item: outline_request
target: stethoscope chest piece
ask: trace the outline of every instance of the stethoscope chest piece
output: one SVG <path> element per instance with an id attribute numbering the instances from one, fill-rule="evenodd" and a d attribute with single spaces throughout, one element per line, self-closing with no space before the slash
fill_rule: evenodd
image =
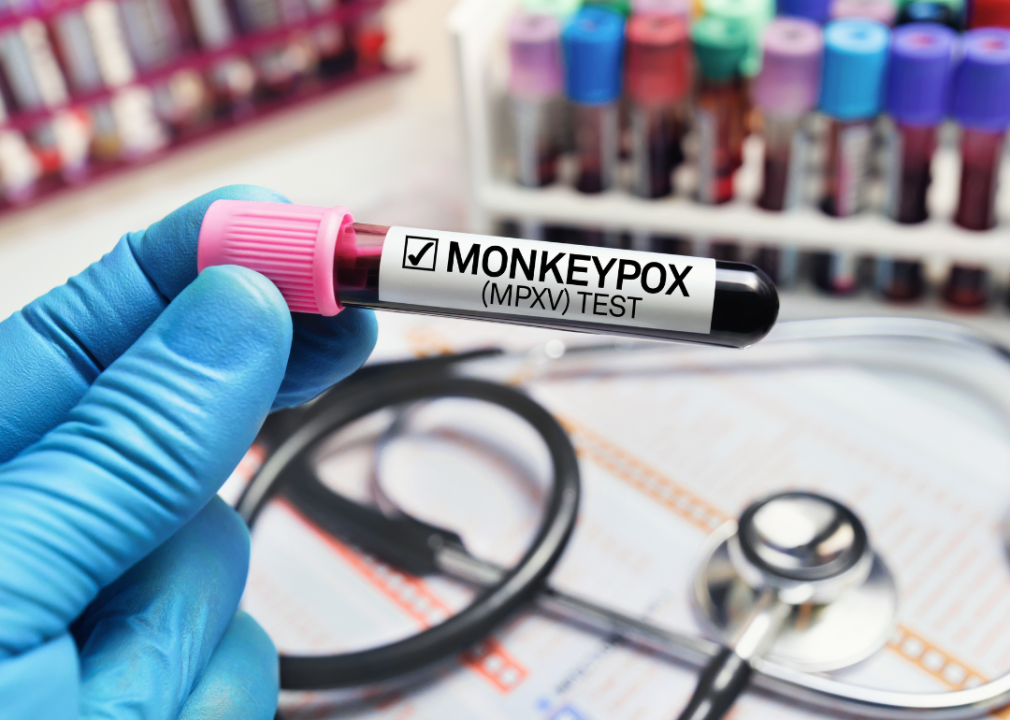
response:
<path id="1" fill-rule="evenodd" d="M 840 669 L 862 661 L 883 647 L 894 631 L 898 606 L 898 592 L 891 572 L 869 546 L 861 520 L 838 502 L 812 493 L 790 492 L 770 496 L 751 505 L 737 521 L 729 521 L 716 530 L 706 542 L 694 585 L 694 601 L 704 623 L 716 638 L 731 647 L 771 594 L 784 608 L 785 618 L 761 655 L 772 662 L 810 673 Z"/>

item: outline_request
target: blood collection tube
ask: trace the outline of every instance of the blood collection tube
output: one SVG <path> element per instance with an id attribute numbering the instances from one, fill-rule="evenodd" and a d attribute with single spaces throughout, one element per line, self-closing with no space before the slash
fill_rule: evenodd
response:
<path id="1" fill-rule="evenodd" d="M 514 134 L 514 176 L 521 186 L 533 188 L 542 187 L 556 182 L 563 120 L 562 92 L 563 78 L 560 38 L 560 24 L 553 16 L 524 14 L 513 17 L 508 27 L 510 52 L 509 94 Z M 536 219 L 521 218 L 522 236 L 533 239 L 544 239 L 544 225 Z"/>
<path id="2" fill-rule="evenodd" d="M 830 19 L 830 9 L 832 0 L 778 0 L 778 12 L 780 16 L 804 18 L 821 25 L 826 24 Z"/>
<path id="3" fill-rule="evenodd" d="M 958 203 L 954 219 L 957 225 L 968 230 L 983 231 L 991 229 L 996 224 L 995 207 L 998 175 L 1007 127 L 1010 123 L 1010 65 L 1010 30 L 1002 28 L 982 28 L 969 31 L 962 36 L 963 57 L 955 72 L 951 104 L 953 117 L 961 128 L 961 155 L 962 162 Z M 951 304 L 964 308 L 982 307 L 988 300 L 988 281 L 986 269 L 979 267 L 954 265 L 943 292 L 945 299 Z"/>
<path id="4" fill-rule="evenodd" d="M 856 19 L 873 20 L 889 27 L 895 24 L 897 13 L 897 7 L 892 0 L 833 0 L 831 7 L 831 20 Z"/>
<path id="5" fill-rule="evenodd" d="M 880 112 L 889 40 L 889 29 L 879 22 L 861 19 L 848 19 L 831 22 L 824 30 L 825 53 L 823 62 L 819 109 L 829 120 L 821 209 L 828 215 L 841 218 L 852 216 L 863 210 L 873 143 L 874 121 Z M 855 291 L 857 257 L 847 252 L 815 254 L 814 282 L 820 289 L 837 294 L 847 294 Z"/>
<path id="6" fill-rule="evenodd" d="M 657 15 L 632 15 L 627 24 L 625 70 L 626 95 L 630 102 L 633 192 L 642 198 L 660 198 L 672 193 L 672 170 L 683 161 L 682 141 L 687 127 L 689 109 L 687 105 L 691 74 L 691 51 L 687 26 L 682 17 Z"/>
<path id="7" fill-rule="evenodd" d="M 220 200 L 210 206 L 202 223 L 197 258 L 198 270 L 214 265 L 237 264 L 257 270 L 275 282 L 292 311 L 334 315 L 344 307 L 361 307 L 487 320 L 579 331 L 618 334 L 738 347 L 757 342 L 772 328 L 778 313 L 778 298 L 773 284 L 761 270 L 745 264 L 621 249 L 587 247 L 427 230 L 356 223 L 346 209 Z"/>
<path id="8" fill-rule="evenodd" d="M 555 18 L 544 15 L 520 14 L 512 19 L 509 25 L 510 60 L 509 93 L 515 132 L 515 173 L 518 183 L 526 187 L 541 187 L 556 181 L 559 152 L 558 134 L 562 78 L 560 38 L 560 26 Z"/>
<path id="9" fill-rule="evenodd" d="M 885 170 L 887 194 L 886 204 L 888 215 L 899 224 L 914 224 L 927 220 L 927 193 L 931 180 L 931 163 L 936 144 L 937 129 L 945 115 L 956 33 L 943 25 L 915 23 L 898 27 L 892 34 L 886 93 L 886 110 L 890 120 L 887 133 Z M 924 292 L 923 267 L 919 261 L 882 256 L 877 258 L 876 290 L 890 300 L 913 300 Z"/>
<path id="10" fill-rule="evenodd" d="M 781 17 L 769 24 L 765 31 L 762 69 L 752 85 L 753 100 L 763 119 L 764 153 L 762 187 L 757 203 L 762 209 L 777 212 L 799 207 L 803 201 L 810 140 L 804 124 L 816 106 L 820 81 L 823 44 L 821 27 L 810 20 L 792 17 Z M 789 284 L 795 275 L 798 253 L 795 247 L 765 247 L 758 250 L 758 264 L 780 285 Z"/>
<path id="11" fill-rule="evenodd" d="M 621 69 L 624 35 L 624 20 L 617 12 L 597 7 L 588 7 L 579 11 L 563 30 L 563 42 L 566 70 L 566 93 L 572 104 L 577 168 L 576 190 L 585 193 L 599 193 L 614 187 L 618 150 L 618 101 L 621 90 Z"/>
<path id="12" fill-rule="evenodd" d="M 820 82 L 823 42 L 821 28 L 811 21 L 795 18 L 780 18 L 769 24 L 764 37 L 764 61 L 762 70 L 753 84 L 754 105 L 762 112 L 765 147 L 762 190 L 757 204 L 765 210 L 780 211 L 798 206 L 801 201 L 808 142 L 801 123 L 816 106 Z"/>
<path id="13" fill-rule="evenodd" d="M 739 115 L 744 104 L 742 97 L 744 91 L 738 68 L 748 49 L 748 29 L 740 22 L 706 15 L 694 22 L 691 32 L 699 73 L 694 119 L 698 138 L 698 201 L 704 204 L 720 204 L 730 201 L 734 196 L 733 175 L 738 167 L 736 153 L 742 139 L 739 135 L 742 125 Z"/>

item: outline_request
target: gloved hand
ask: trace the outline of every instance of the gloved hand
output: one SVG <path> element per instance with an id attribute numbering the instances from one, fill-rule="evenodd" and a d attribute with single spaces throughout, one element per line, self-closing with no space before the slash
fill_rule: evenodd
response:
<path id="1" fill-rule="evenodd" d="M 346 310 L 334 318 L 290 314 L 278 290 L 262 275 L 237 267 L 215 267 L 196 276 L 197 238 L 203 214 L 214 199 L 287 201 L 268 190 L 236 185 L 201 197 L 145 230 L 126 235 L 109 255 L 0 324 L 0 716 L 6 720 L 122 719 L 265 720 L 272 718 L 278 692 L 276 651 L 256 622 L 236 609 L 247 575 L 249 539 L 241 519 L 214 495 L 248 448 L 269 409 L 305 402 L 360 366 L 374 345 L 376 330 L 371 312 Z"/>

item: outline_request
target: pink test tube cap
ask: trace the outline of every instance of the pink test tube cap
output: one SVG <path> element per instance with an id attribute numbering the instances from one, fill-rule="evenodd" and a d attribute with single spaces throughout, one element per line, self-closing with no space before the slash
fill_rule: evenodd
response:
<path id="1" fill-rule="evenodd" d="M 770 23 L 764 31 L 764 50 L 762 70 L 753 83 L 753 99 L 755 105 L 768 114 L 779 117 L 791 117 L 803 114 L 814 108 L 818 98 L 823 48 L 822 29 L 815 23 L 806 19 L 795 17 L 780 17 Z"/>
<path id="2" fill-rule="evenodd" d="M 292 312 L 302 312 L 333 316 L 343 308 L 337 299 L 334 277 L 334 263 L 337 243 L 343 229 L 355 221 L 350 212 L 343 207 L 326 208 L 289 204 L 226 200 L 216 200 L 207 211 L 200 230 L 197 260 L 198 272 L 210 266 L 234 264 L 254 270 L 266 276 L 278 287 Z"/>
<path id="3" fill-rule="evenodd" d="M 560 36 L 561 30 L 559 22 L 551 16 L 522 13 L 512 18 L 508 27 L 510 54 L 509 93 L 514 97 L 530 100 L 547 100 L 561 93 L 563 79 Z"/>

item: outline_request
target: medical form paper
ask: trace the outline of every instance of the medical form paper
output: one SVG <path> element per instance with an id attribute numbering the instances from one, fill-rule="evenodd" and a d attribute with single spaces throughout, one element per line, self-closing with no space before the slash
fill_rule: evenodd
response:
<path id="1" fill-rule="evenodd" d="M 679 630 L 700 632 L 689 595 L 701 545 L 709 533 L 763 493 L 790 488 L 818 490 L 850 504 L 867 524 L 872 543 L 895 574 L 901 595 L 899 622 L 885 649 L 864 663 L 836 674 L 847 682 L 908 691 L 941 691 L 973 686 L 1010 669 L 1010 568 L 1002 541 L 1002 522 L 1010 504 L 1010 438 L 996 417 L 961 411 L 955 388 L 928 392 L 915 383 L 804 352 L 785 358 L 761 347 L 746 351 L 661 350 L 658 363 L 637 350 L 629 363 L 609 353 L 565 366 L 562 372 L 510 368 L 501 378 L 519 383 L 555 414 L 570 433 L 580 458 L 584 498 L 574 536 L 550 581 L 565 590 Z M 401 693 L 353 703 L 329 693 L 286 693 L 282 705 L 288 718 L 372 718 L 410 720 L 666 720 L 677 717 L 694 687 L 696 670 L 577 628 L 530 609 L 463 656 L 440 678 Z M 469 593 L 442 579 L 413 579 L 322 537 L 282 503 L 274 504 L 267 528 L 254 534 L 252 567 L 243 606 L 271 633 L 280 649 L 305 652 L 357 648 L 362 616 L 389 629 L 389 640 L 428 626 L 464 603 Z M 383 314 L 377 358 L 417 356 L 492 345 L 526 349 L 554 338 L 581 344 L 598 338 L 463 321 Z M 474 554 L 493 553 L 510 535 L 525 539 L 536 518 L 536 498 L 482 504 L 465 492 L 447 492 L 424 502 L 447 504 L 446 510 L 492 523 L 491 542 L 472 544 Z M 736 720 L 813 717 L 812 712 L 748 691 L 731 712 Z M 315 582 L 293 594 L 286 583 L 293 573 L 308 574 Z M 438 481 L 464 488 L 467 478 L 449 476 Z M 242 481 L 242 468 L 224 490 L 233 494 Z M 440 470 L 452 475 L 448 457 Z M 512 541 L 512 558 L 523 548 Z"/>

